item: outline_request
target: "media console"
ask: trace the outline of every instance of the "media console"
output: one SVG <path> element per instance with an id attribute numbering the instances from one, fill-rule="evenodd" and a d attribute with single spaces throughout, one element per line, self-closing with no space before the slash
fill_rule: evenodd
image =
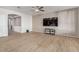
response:
<path id="1" fill-rule="evenodd" d="M 47 28 L 45 28 L 44 31 L 44 33 L 48 34 L 55 35 L 55 29 Z"/>

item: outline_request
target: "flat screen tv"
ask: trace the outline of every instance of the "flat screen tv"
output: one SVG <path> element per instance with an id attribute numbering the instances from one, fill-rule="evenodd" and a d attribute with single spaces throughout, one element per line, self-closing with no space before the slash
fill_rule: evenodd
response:
<path id="1" fill-rule="evenodd" d="M 58 26 L 58 17 L 53 17 L 51 18 L 43 18 L 43 26 Z"/>

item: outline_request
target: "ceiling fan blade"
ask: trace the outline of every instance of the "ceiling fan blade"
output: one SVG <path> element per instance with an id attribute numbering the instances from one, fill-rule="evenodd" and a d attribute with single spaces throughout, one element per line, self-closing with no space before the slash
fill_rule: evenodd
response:
<path id="1" fill-rule="evenodd" d="M 42 6 L 40 7 L 38 8 L 40 9 L 45 8 Z"/>

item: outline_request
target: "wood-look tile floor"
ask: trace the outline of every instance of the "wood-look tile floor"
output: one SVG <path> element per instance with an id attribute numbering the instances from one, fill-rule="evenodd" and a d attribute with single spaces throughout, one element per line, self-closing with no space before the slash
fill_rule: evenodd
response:
<path id="1" fill-rule="evenodd" d="M 77 38 L 73 38 L 62 36 L 56 36 L 45 34 L 32 32 L 30 33 L 26 33 L 22 34 L 18 33 L 14 33 L 12 34 L 7 37 L 1 37 L 0 40 L 0 52 L 78 52 L 79 50 L 79 39 Z"/>

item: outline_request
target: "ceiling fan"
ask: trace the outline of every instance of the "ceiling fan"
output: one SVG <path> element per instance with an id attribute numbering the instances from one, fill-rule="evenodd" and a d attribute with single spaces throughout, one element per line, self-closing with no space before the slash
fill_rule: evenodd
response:
<path id="1" fill-rule="evenodd" d="M 38 11 L 44 12 L 45 11 L 43 6 L 34 6 L 36 7 L 32 7 L 35 12 L 40 12 Z"/>

